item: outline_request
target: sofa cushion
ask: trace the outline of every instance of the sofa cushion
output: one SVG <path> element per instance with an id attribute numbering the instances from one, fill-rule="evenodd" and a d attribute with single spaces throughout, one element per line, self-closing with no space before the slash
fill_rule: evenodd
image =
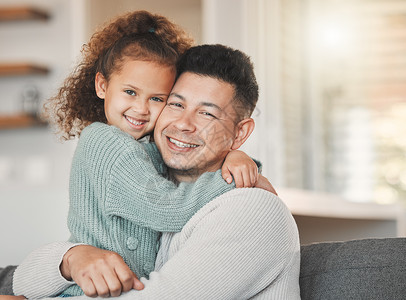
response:
<path id="1" fill-rule="evenodd" d="M 302 246 L 301 253 L 300 287 L 302 300 L 315 300 L 320 299 L 327 300 L 334 299 L 341 300 L 345 299 L 392 300 L 406 299 L 406 238 L 385 238 L 383 239 L 369 239 L 340 242 L 319 243 Z"/>
<path id="2" fill-rule="evenodd" d="M 4 268 L 0 268 L 0 295 L 13 295 L 12 284 L 13 275 L 16 268 L 16 266 L 9 266 Z"/>

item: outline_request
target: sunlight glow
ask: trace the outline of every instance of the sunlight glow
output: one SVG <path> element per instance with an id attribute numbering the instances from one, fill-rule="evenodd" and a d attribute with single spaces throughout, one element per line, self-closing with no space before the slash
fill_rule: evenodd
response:
<path id="1" fill-rule="evenodd" d="M 324 45 L 330 48 L 342 47 L 348 44 L 349 40 L 349 33 L 346 29 L 341 26 L 338 26 L 338 24 L 329 24 L 323 28 L 321 32 L 321 39 Z"/>
<path id="2" fill-rule="evenodd" d="M 356 31 L 353 22 L 347 17 L 339 16 L 328 18 L 323 18 L 313 21 L 311 34 L 314 46 L 320 51 L 330 56 L 343 55 L 350 54 L 354 49 L 355 33 Z"/>

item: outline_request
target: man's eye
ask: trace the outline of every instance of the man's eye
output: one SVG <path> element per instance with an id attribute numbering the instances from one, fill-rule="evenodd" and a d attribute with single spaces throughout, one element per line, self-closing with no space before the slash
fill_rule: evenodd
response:
<path id="1" fill-rule="evenodd" d="M 164 99 L 157 97 L 151 97 L 152 102 L 153 101 L 160 102 L 164 102 Z"/>
<path id="2" fill-rule="evenodd" d="M 216 119 L 218 118 L 214 115 L 208 112 L 201 112 L 201 114 L 210 118 L 214 118 Z"/>
<path id="3" fill-rule="evenodd" d="M 170 102 L 172 103 L 168 103 L 168 106 L 179 108 L 182 108 L 183 107 L 182 104 L 174 102 Z"/>
<path id="4" fill-rule="evenodd" d="M 136 94 L 136 92 L 132 90 L 125 90 L 124 92 L 131 96 L 135 96 Z"/>

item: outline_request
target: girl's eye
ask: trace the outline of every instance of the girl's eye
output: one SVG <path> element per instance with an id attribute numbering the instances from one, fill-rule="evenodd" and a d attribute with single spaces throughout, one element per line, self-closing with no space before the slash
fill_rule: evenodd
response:
<path id="1" fill-rule="evenodd" d="M 160 102 L 164 102 L 164 99 L 157 97 L 152 97 L 151 100 L 153 101 Z"/>
<path id="2" fill-rule="evenodd" d="M 136 94 L 136 92 L 132 90 L 125 90 L 124 92 L 131 96 L 135 96 Z"/>

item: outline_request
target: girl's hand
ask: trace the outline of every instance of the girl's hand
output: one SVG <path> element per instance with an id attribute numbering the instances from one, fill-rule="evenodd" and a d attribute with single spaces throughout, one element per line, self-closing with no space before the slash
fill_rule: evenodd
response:
<path id="1" fill-rule="evenodd" d="M 100 296 L 103 297 L 114 296 L 119 296 L 122 292 L 126 292 L 132 289 L 141 290 L 145 287 L 143 284 L 129 268 L 125 263 L 121 256 L 114 252 L 97 248 L 89 245 L 79 245 L 70 249 L 64 256 L 60 268 L 62 275 L 68 280 L 74 280 L 82 289 L 85 295 L 92 297 Z"/>
<path id="2" fill-rule="evenodd" d="M 232 183 L 233 176 L 237 188 L 248 187 L 254 187 L 258 180 L 258 168 L 256 164 L 248 155 L 243 152 L 239 150 L 233 150 L 227 155 L 222 167 L 222 176 L 227 183 Z"/>

